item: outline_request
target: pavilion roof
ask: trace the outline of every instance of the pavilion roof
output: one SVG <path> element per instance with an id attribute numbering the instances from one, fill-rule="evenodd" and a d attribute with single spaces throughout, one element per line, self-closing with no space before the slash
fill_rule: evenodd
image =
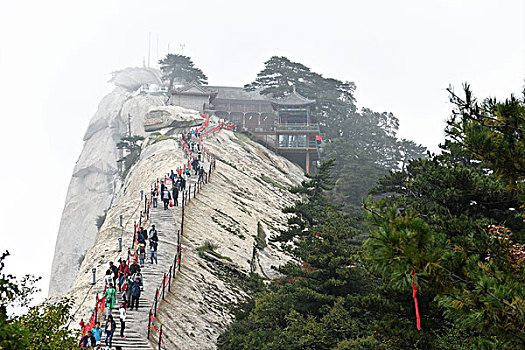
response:
<path id="1" fill-rule="evenodd" d="M 303 96 L 298 93 L 294 90 L 291 94 L 287 96 L 282 98 L 274 99 L 272 103 L 275 106 L 303 106 L 315 104 L 316 102 L 315 100 L 311 100 Z"/>
<path id="2" fill-rule="evenodd" d="M 215 86 L 210 86 L 208 87 L 217 91 L 216 100 L 225 100 L 248 101 L 268 101 L 269 103 L 269 98 L 259 92 L 262 90 L 247 91 L 242 87 L 237 87 Z"/>
<path id="3" fill-rule="evenodd" d="M 205 86 L 194 83 L 188 85 L 186 85 L 179 88 L 176 88 L 172 90 L 172 94 L 189 95 L 197 95 L 212 96 L 216 96 L 218 92 L 210 87 Z"/>

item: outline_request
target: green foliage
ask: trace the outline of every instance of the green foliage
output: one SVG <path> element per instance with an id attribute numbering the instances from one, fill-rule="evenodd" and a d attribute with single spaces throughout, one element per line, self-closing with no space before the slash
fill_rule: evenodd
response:
<path id="1" fill-rule="evenodd" d="M 163 73 L 163 78 L 169 80 L 169 91 L 171 91 L 175 80 L 178 79 L 182 84 L 194 82 L 200 84 L 207 84 L 207 78 L 201 69 L 194 67 L 194 64 L 190 57 L 177 54 L 167 54 L 167 56 L 159 61 L 160 68 Z"/>
<path id="2" fill-rule="evenodd" d="M 56 349 L 76 349 L 79 333 L 66 328 L 71 319 L 70 315 L 72 302 L 66 299 L 59 300 L 53 303 L 44 303 L 30 308 L 26 314 L 12 318 L 7 317 L 7 307 L 22 307 L 27 308 L 32 300 L 32 294 L 38 291 L 34 284 L 40 279 L 27 275 L 20 281 L 11 275 L 0 274 L 0 280 L 0 349 L 21 350 Z M 5 268 L 5 258 L 10 254 L 6 252 L 0 256 L 0 273 Z"/>
<path id="3" fill-rule="evenodd" d="M 275 97 L 283 97 L 292 93 L 294 88 L 297 92 L 306 97 L 317 101 L 317 117 L 320 123 L 324 127 L 323 132 L 329 132 L 330 136 L 335 135 L 339 135 L 342 129 L 342 124 L 351 112 L 355 111 L 355 100 L 353 96 L 355 85 L 353 82 L 342 82 L 335 79 L 324 78 L 322 75 L 313 72 L 307 67 L 299 63 L 291 61 L 285 57 L 272 56 L 265 64 L 265 67 L 257 76 L 255 81 L 244 86 L 246 90 L 262 89 L 261 94 L 269 94 Z"/>
<path id="4" fill-rule="evenodd" d="M 408 140 L 398 138 L 396 134 L 399 127 L 399 120 L 391 113 L 379 113 L 366 108 L 356 111 L 354 94 L 355 84 L 324 77 L 320 74 L 313 72 L 306 66 L 283 57 L 274 56 L 265 63 L 265 67 L 251 84 L 244 85 L 247 90 L 261 89 L 261 94 L 268 94 L 274 97 L 283 97 L 292 93 L 294 89 L 303 96 L 317 101 L 313 115 L 319 123 L 321 130 L 328 142 L 323 147 L 322 160 L 336 159 L 337 165 L 332 171 L 335 185 L 330 195 L 336 201 L 344 204 L 345 211 L 357 215 L 362 199 L 381 177 L 387 174 L 389 170 L 402 169 L 406 166 L 409 160 L 425 156 L 426 148 Z"/>
<path id="5" fill-rule="evenodd" d="M 264 249 L 267 245 L 266 238 L 266 234 L 262 226 L 261 222 L 258 222 L 257 225 L 257 229 L 256 244 L 258 249 Z"/>
<path id="6" fill-rule="evenodd" d="M 276 181 L 269 177 L 263 174 L 261 174 L 261 178 L 264 182 L 269 183 L 273 185 L 278 188 L 283 189 L 281 190 L 286 190 L 286 187 L 285 187 Z"/>
<path id="7" fill-rule="evenodd" d="M 200 258 L 206 258 L 206 255 L 203 253 L 208 253 L 220 259 L 223 259 L 232 262 L 232 259 L 226 256 L 224 256 L 215 251 L 218 247 L 217 245 L 208 240 L 206 240 L 203 245 L 204 246 L 201 246 L 196 249 L 199 253 Z"/>
<path id="8" fill-rule="evenodd" d="M 385 196 L 370 207 L 370 220 L 375 227 L 365 245 L 365 255 L 373 271 L 377 273 L 392 287 L 409 293 L 410 275 L 414 271 L 420 293 L 432 302 L 434 310 L 449 322 L 450 330 L 439 338 L 438 345 L 451 343 L 458 348 L 469 348 L 466 344 L 473 344 L 475 348 L 513 349 L 525 347 L 525 335 L 522 328 L 525 323 L 525 279 L 523 258 L 525 231 L 522 191 L 519 160 L 515 160 L 515 150 L 507 152 L 504 147 L 519 147 L 521 135 L 517 130 L 523 127 L 523 102 L 512 98 L 502 103 L 489 100 L 478 106 L 467 87 L 465 101 L 452 94 L 455 109 L 446 129 L 449 138 L 443 146 L 443 153 L 424 160 L 410 161 L 405 171 L 393 173 L 381 180 L 374 193 Z M 494 127 L 496 121 L 514 124 L 510 129 Z M 498 150 L 498 158 L 492 153 L 491 146 Z"/>
<path id="9" fill-rule="evenodd" d="M 107 214 L 107 210 L 105 210 L 103 215 L 101 215 L 97 216 L 96 221 L 96 226 L 98 231 L 100 231 L 101 228 L 105 221 Z"/>
<path id="10" fill-rule="evenodd" d="M 162 141 L 167 140 L 173 140 L 178 141 L 178 139 L 177 138 L 172 136 L 164 135 L 158 134 L 160 135 L 155 136 L 152 140 L 152 144 Z"/>
<path id="11" fill-rule="evenodd" d="M 376 279 L 369 278 L 358 257 L 359 243 L 356 239 L 359 233 L 353 228 L 355 224 L 352 219 L 331 202 L 328 195 L 332 185 L 330 171 L 335 162 L 330 161 L 321 165 L 318 174 L 312 175 L 298 187 L 293 190 L 304 198 L 285 210 L 292 215 L 288 229 L 280 233 L 278 239 L 296 259 L 277 269 L 285 276 L 274 281 L 269 288 L 258 293 L 249 309 L 237 314 L 237 319 L 218 340 L 218 348 L 225 349 L 405 349 L 417 342 L 421 343 L 421 349 L 431 349 L 428 337 L 417 333 L 409 320 L 400 315 L 406 304 L 401 305 L 389 299 L 390 291 L 381 289 Z"/>
<path id="12" fill-rule="evenodd" d="M 80 266 L 85 258 L 86 254 L 87 253 L 84 253 L 80 255 L 77 262 L 78 262 L 79 267 Z"/>
<path id="13" fill-rule="evenodd" d="M 66 327 L 71 320 L 72 301 L 69 299 L 61 299 L 52 303 L 46 302 L 30 309 L 28 313 L 17 318 L 16 322 L 28 332 L 30 340 L 26 348 L 30 350 L 49 349 L 77 349 L 80 332 L 71 330 Z"/>
<path id="14" fill-rule="evenodd" d="M 218 156 L 215 156 L 215 159 L 228 165 L 233 168 L 237 170 L 237 169 L 236 165 L 235 165 L 231 163 L 226 160 L 223 159 Z"/>
<path id="15" fill-rule="evenodd" d="M 473 95 L 468 84 L 464 84 L 465 97 L 462 98 L 455 94 L 451 88 L 447 89 L 451 95 L 451 101 L 455 106 L 453 113 L 447 124 L 446 134 L 474 157 L 482 161 L 499 175 L 507 180 L 510 187 L 515 189 L 525 176 L 525 88 L 520 99 L 513 95 L 502 103 L 492 98 L 487 99 L 480 103 Z"/>
<path id="16" fill-rule="evenodd" d="M 117 145 L 117 149 L 121 149 L 127 151 L 125 156 L 117 162 L 123 162 L 123 167 L 121 177 L 125 179 L 131 168 L 138 160 L 140 156 L 141 150 L 141 144 L 145 137 L 134 135 L 132 136 L 128 136 L 122 137 L 120 142 Z"/>

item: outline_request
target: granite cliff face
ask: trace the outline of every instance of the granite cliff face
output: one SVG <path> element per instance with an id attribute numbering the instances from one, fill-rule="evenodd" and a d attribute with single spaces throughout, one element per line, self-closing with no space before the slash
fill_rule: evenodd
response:
<path id="1" fill-rule="evenodd" d="M 159 305 L 157 321 L 165 325 L 164 342 L 168 348 L 213 349 L 219 335 L 232 320 L 230 306 L 247 298 L 248 291 L 242 287 L 242 281 L 251 271 L 269 279 L 278 275 L 273 268 L 291 259 L 268 239 L 286 225 L 286 216 L 280 210 L 298 198 L 286 189 L 297 184 L 303 179 L 303 172 L 301 168 L 242 135 L 228 131 L 222 131 L 203 142 L 217 156 L 216 169 L 209 182 L 186 207 L 184 233 L 182 240 L 183 257 L 181 270 L 172 283 L 172 290 Z M 183 152 L 173 139 L 154 136 L 146 140 L 140 159 L 130 172 L 125 182 L 116 195 L 115 200 L 93 245 L 89 248 L 70 289 L 65 295 L 75 297 L 78 311 L 75 316 L 75 324 L 82 319 L 87 320 L 92 311 L 95 294 L 102 293 L 104 287 L 102 278 L 109 262 L 128 257 L 126 247 L 131 247 L 133 224 L 144 204 L 140 199 L 140 191 L 149 189 L 152 181 L 185 163 Z M 150 221 L 146 225 L 156 224 L 160 228 L 159 265 L 153 267 L 147 263 L 144 270 L 145 290 L 143 297 L 148 307 L 140 311 L 140 325 L 127 325 L 128 331 L 146 338 L 147 314 L 153 301 L 153 292 L 162 280 L 161 272 L 167 272 L 175 254 L 175 243 L 180 220 L 180 208 L 171 208 L 168 216 L 160 209 L 153 210 Z M 207 241 L 214 245 L 216 251 L 222 258 L 200 252 L 196 249 L 204 245 Z M 97 269 L 97 284 L 91 288 L 92 268 Z M 118 252 L 118 238 L 122 235 L 124 251 Z M 119 226 L 119 215 L 124 217 L 122 230 Z"/>
<path id="2" fill-rule="evenodd" d="M 204 144 L 216 157 L 216 169 L 209 182 L 186 207 L 184 228 L 182 268 L 172 282 L 172 290 L 159 305 L 157 321 L 165 326 L 164 342 L 167 348 L 213 349 L 219 335 L 232 320 L 231 306 L 247 298 L 249 290 L 243 287 L 243 282 L 251 271 L 269 279 L 278 275 L 274 268 L 291 259 L 268 239 L 286 225 L 286 216 L 280 210 L 298 198 L 286 189 L 304 180 L 301 168 L 241 134 L 223 130 L 204 140 Z M 84 149 L 76 165 L 69 189 L 55 251 L 50 294 L 73 297 L 75 301 L 74 326 L 82 319 L 88 320 L 93 310 L 95 295 L 104 291 L 103 275 L 110 261 L 127 258 L 127 248 L 132 245 L 133 225 L 144 205 L 139 192 L 148 192 L 153 181 L 187 162 L 178 143 L 177 131 L 199 124 L 199 113 L 190 110 L 172 111 L 176 116 L 160 119 L 155 111 L 163 111 L 165 96 L 143 93 L 120 86 L 103 99 L 86 133 Z M 181 223 L 180 208 L 175 207 L 167 211 L 155 209 L 146 225 L 157 224 L 160 238 L 158 265 L 144 267 L 145 289 L 142 302 L 149 307 L 135 314 L 127 326 L 128 331 L 145 342 L 148 310 L 153 300 L 152 294 L 173 260 L 175 253 L 176 232 Z M 120 177 L 117 160 L 121 157 L 115 145 L 130 127 L 133 135 L 145 135 L 140 157 L 123 181 Z M 99 232 L 95 225 L 96 217 L 106 211 L 106 216 Z M 213 245 L 215 254 L 210 254 L 196 249 L 207 244 Z M 146 132 L 143 126 L 157 123 L 153 135 Z M 97 284 L 91 285 L 93 267 L 97 272 Z M 123 251 L 118 251 L 118 237 L 122 239 Z M 219 120 L 212 116 L 210 130 Z M 120 228 L 120 215 L 124 220 Z"/>
<path id="3" fill-rule="evenodd" d="M 95 114 L 90 123 L 84 137 L 85 144 L 73 172 L 67 194 L 56 243 L 49 289 L 49 296 L 61 294 L 68 290 L 78 270 L 79 264 L 86 251 L 94 242 L 98 232 L 96 225 L 97 217 L 102 215 L 110 207 L 115 193 L 121 184 L 117 160 L 122 157 L 116 147 L 116 143 L 131 130 L 132 135 L 145 135 L 143 120 L 145 114 L 151 106 L 164 105 L 165 96 L 159 95 L 142 94 L 137 90 L 143 84 L 159 84 L 161 73 L 154 69 L 128 68 L 114 74 L 112 81 L 118 86 L 102 99 Z"/>

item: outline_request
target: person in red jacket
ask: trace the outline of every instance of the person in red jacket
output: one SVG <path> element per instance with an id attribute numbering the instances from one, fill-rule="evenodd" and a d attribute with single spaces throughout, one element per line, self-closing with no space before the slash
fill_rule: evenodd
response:
<path id="1" fill-rule="evenodd" d="M 129 268 L 127 265 L 126 260 L 122 259 L 121 259 L 118 271 L 118 280 L 119 292 L 121 292 L 122 284 L 126 273 L 129 273 Z"/>

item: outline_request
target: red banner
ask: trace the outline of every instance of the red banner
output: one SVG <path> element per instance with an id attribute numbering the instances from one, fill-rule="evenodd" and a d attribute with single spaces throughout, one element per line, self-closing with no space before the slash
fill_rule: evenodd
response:
<path id="1" fill-rule="evenodd" d="M 415 308 L 417 323 L 417 329 L 420 330 L 421 330 L 420 321 L 420 317 L 418 305 L 417 294 L 417 285 L 415 281 L 415 271 L 412 271 L 411 275 L 412 275 L 413 295 L 414 302 L 415 304 Z"/>

